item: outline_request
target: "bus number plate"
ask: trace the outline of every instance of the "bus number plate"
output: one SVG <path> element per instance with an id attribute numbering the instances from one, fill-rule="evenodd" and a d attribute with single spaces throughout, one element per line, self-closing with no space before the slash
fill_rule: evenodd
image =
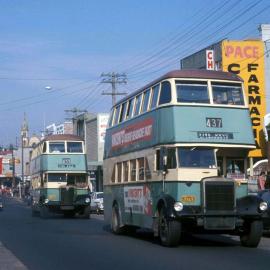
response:
<path id="1" fill-rule="evenodd" d="M 187 203 L 194 203 L 196 199 L 194 195 L 184 195 L 181 197 L 181 201 Z"/>
<path id="2" fill-rule="evenodd" d="M 218 128 L 222 128 L 222 118 L 206 118 L 206 126 L 209 127 Z"/>

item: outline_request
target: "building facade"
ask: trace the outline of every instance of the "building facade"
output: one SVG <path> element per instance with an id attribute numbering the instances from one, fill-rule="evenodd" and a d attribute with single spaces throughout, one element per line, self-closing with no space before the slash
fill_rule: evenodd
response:
<path id="1" fill-rule="evenodd" d="M 109 117 L 109 114 L 105 113 L 91 114 L 93 113 L 84 113 L 73 118 L 73 122 L 74 134 L 75 134 L 83 138 L 85 142 L 87 161 L 89 176 L 89 180 L 91 187 L 92 191 L 103 191 L 103 158 L 104 146 L 105 134 L 108 121 Z"/>

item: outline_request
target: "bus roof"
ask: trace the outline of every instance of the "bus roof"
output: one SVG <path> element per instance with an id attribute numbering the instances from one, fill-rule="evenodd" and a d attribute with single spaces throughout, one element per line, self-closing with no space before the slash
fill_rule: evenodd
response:
<path id="1" fill-rule="evenodd" d="M 57 134 L 55 135 L 51 135 L 47 136 L 42 140 L 45 141 L 83 141 L 83 139 L 79 136 L 71 134 Z"/>
<path id="2" fill-rule="evenodd" d="M 120 100 L 115 104 L 116 106 L 121 103 L 125 100 L 129 99 L 132 96 L 136 95 L 141 92 L 141 91 L 150 87 L 163 80 L 171 78 L 188 79 L 210 79 L 219 80 L 236 81 L 243 82 L 242 78 L 241 78 L 235 74 L 229 72 L 219 71 L 215 71 L 199 69 L 188 69 L 186 70 L 174 70 L 169 72 L 148 84 Z"/>

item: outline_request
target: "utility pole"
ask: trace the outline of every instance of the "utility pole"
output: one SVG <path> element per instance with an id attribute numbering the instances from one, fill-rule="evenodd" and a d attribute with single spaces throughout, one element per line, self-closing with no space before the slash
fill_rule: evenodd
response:
<path id="1" fill-rule="evenodd" d="M 86 110 L 81 110 L 75 107 L 71 109 L 66 109 L 65 112 L 68 113 L 72 113 L 73 115 L 72 114 L 72 119 L 77 117 L 78 115 L 78 113 L 85 113 L 88 111 Z"/>
<path id="2" fill-rule="evenodd" d="M 112 97 L 112 105 L 115 105 L 116 101 L 116 95 L 125 95 L 128 93 L 122 92 L 117 92 L 116 89 L 116 84 L 126 84 L 127 82 L 127 78 L 125 73 L 120 74 L 118 73 L 113 72 L 111 73 L 103 73 L 102 72 L 101 77 L 104 77 L 101 82 L 102 83 L 110 83 L 112 86 L 112 91 L 110 92 L 103 92 L 102 95 L 111 95 Z"/>

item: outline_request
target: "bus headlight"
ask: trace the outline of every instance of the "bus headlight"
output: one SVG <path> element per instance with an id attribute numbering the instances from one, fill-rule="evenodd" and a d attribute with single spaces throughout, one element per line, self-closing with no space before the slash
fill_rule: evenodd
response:
<path id="1" fill-rule="evenodd" d="M 261 202 L 259 206 L 259 209 L 263 212 L 267 210 L 268 206 L 266 202 Z"/>
<path id="2" fill-rule="evenodd" d="M 50 203 L 49 202 L 49 199 L 45 199 L 44 202 L 46 204 Z"/>
<path id="3" fill-rule="evenodd" d="M 183 204 L 180 202 L 176 202 L 175 201 L 174 206 L 175 211 L 179 212 L 183 210 Z"/>
<path id="4" fill-rule="evenodd" d="M 90 198 L 86 197 L 88 198 L 85 198 L 85 203 L 90 203 Z"/>

